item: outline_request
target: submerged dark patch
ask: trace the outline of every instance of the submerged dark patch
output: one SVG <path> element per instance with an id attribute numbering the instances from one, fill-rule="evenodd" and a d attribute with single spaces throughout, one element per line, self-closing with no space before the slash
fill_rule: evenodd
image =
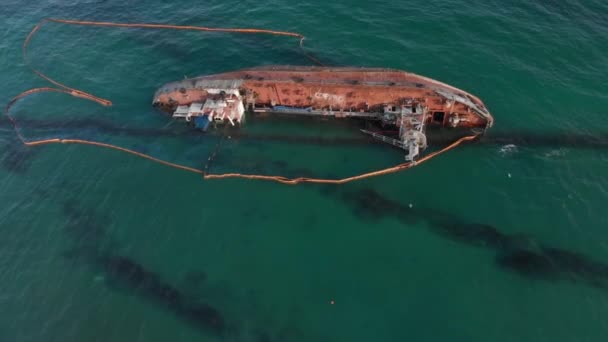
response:
<path id="1" fill-rule="evenodd" d="M 62 134 L 74 138 L 91 139 L 91 137 L 83 136 L 83 132 L 91 132 L 140 138 L 153 137 L 177 137 L 198 141 L 203 133 L 184 125 L 174 125 L 168 128 L 125 127 L 108 120 L 96 118 L 65 121 L 47 120 L 36 120 L 24 118 L 19 120 L 20 125 L 35 130 L 47 130 L 57 129 L 63 132 L 78 132 L 74 134 Z M 585 134 L 571 133 L 538 134 L 525 132 L 514 132 L 509 134 L 499 133 L 492 133 L 483 136 L 474 144 L 480 146 L 514 144 L 521 146 L 546 147 L 608 148 L 608 133 Z M 286 144 L 296 144 L 328 146 L 374 145 L 374 141 L 367 136 L 337 137 L 305 136 L 301 135 L 249 133 L 245 130 L 225 126 L 222 133 L 214 132 L 209 134 L 214 136 L 218 134 L 229 135 L 232 139 L 246 141 L 251 145 L 260 142 L 274 142 Z M 272 174 L 280 172 L 272 169 L 279 169 L 281 174 L 287 177 L 299 177 L 340 178 L 339 174 L 321 174 L 305 168 L 288 168 L 285 162 L 280 161 L 270 165 L 260 162 L 247 166 L 233 165 L 222 156 L 226 151 L 214 151 L 210 162 L 208 155 L 201 160 L 200 166 L 208 172 L 213 172 L 210 168 L 212 162 L 220 168 L 226 166 L 231 167 L 231 171 L 235 170 L 249 173 Z M 0 165 L 11 172 L 20 173 L 26 172 L 38 149 L 23 146 L 17 139 L 11 136 L 5 155 L 0 161 Z M 454 132 L 440 129 L 427 131 L 427 135 L 434 145 L 441 146 L 447 145 L 462 136 L 462 132 Z M 134 148 L 140 152 L 146 152 L 146 146 L 140 144 Z M 11 128 L 10 124 L 5 120 L 0 122 L 0 126 Z M 354 130 L 357 123 L 350 123 Z M 358 216 L 370 215 L 369 211 Z M 338 122 L 334 125 L 346 125 Z M 328 125 L 327 121 L 319 124 Z M 94 136 L 93 141 L 100 138 Z M 281 120 L 279 117 L 272 120 Z"/>
<path id="2" fill-rule="evenodd" d="M 67 220 L 65 227 L 66 233 L 73 239 L 74 247 L 63 255 L 70 259 L 85 262 L 104 274 L 107 284 L 113 288 L 118 289 L 132 293 L 161 305 L 182 319 L 205 332 L 221 335 L 226 332 L 225 320 L 220 311 L 210 305 L 192 298 L 162 279 L 162 277 L 130 258 L 116 253 L 106 228 L 111 220 L 94 212 L 82 209 L 76 202 L 66 202 L 62 208 Z"/>
<path id="3" fill-rule="evenodd" d="M 38 152 L 36 149 L 25 146 L 15 139 L 12 139 L 6 143 L 3 150 L 0 150 L 0 163 L 1 167 L 10 172 L 21 174 L 25 174 L 31 165 L 32 160 Z"/>
<path id="4" fill-rule="evenodd" d="M 133 260 L 124 256 L 104 256 L 98 259 L 99 264 L 103 266 L 106 276 L 112 281 L 118 282 L 141 296 L 152 300 L 166 307 L 178 316 L 199 327 L 217 334 L 222 334 L 225 329 L 225 324 L 224 319 L 218 310 L 207 304 L 192 301 L 171 285 L 163 281 L 160 276 L 148 270 Z"/>
<path id="5" fill-rule="evenodd" d="M 510 249 L 512 245 L 517 243 L 516 239 L 505 235 L 499 232 L 495 227 L 486 224 L 457 222 L 459 221 L 451 222 L 443 221 L 445 222 L 433 222 L 435 223 L 432 228 L 435 232 L 447 237 L 452 240 L 457 241 L 461 241 L 468 244 L 496 249 L 499 250 Z"/>
<path id="6" fill-rule="evenodd" d="M 211 135 L 219 134 L 217 132 L 205 133 L 184 125 L 174 125 L 170 128 L 157 128 L 127 127 L 115 124 L 111 121 L 96 118 L 71 120 L 66 122 L 53 120 L 38 120 L 23 118 L 18 121 L 20 126 L 35 130 L 44 130 L 46 131 L 54 129 L 64 132 L 69 131 L 80 132 L 84 131 L 104 133 L 115 135 L 135 137 L 199 137 L 204 134 Z M 239 129 L 233 129 L 229 127 L 225 127 L 220 134 L 229 134 L 232 139 L 239 139 L 257 141 L 262 141 L 301 144 L 324 145 L 337 145 L 368 144 L 369 140 L 365 136 L 357 137 L 326 137 L 280 134 L 252 134 Z M 11 127 L 8 125 L 4 125 L 0 121 L 0 126 Z"/>
<path id="7" fill-rule="evenodd" d="M 269 175 L 279 174 L 286 177 L 320 177 L 318 172 L 316 173 L 310 169 L 302 167 L 290 167 L 288 162 L 280 160 L 261 159 L 240 155 L 236 157 L 230 153 L 218 153 L 214 159 L 215 170 L 211 170 L 211 173 L 229 170 L 233 171 L 236 170 L 248 173 L 262 174 Z M 332 178 L 337 176 L 330 174 L 323 174 L 321 177 Z"/>
<path id="8" fill-rule="evenodd" d="M 560 275 L 560 269 L 553 263 L 551 259 L 539 252 L 527 250 L 515 250 L 502 255 L 498 255 L 496 258 L 496 262 L 500 267 L 514 271 L 524 276 L 532 278 L 540 278 L 550 280 L 557 280 Z"/>
<path id="9" fill-rule="evenodd" d="M 559 280 L 581 283 L 608 291 L 608 264 L 597 261 L 587 256 L 575 252 L 544 245 L 531 237 L 523 235 L 513 235 L 502 233 L 494 226 L 472 222 L 466 222 L 459 218 L 436 209 L 428 210 L 420 208 L 410 208 L 384 196 L 372 189 L 343 192 L 330 188 L 326 193 L 330 195 L 337 195 L 351 207 L 354 215 L 368 219 L 381 219 L 387 217 L 396 218 L 404 224 L 425 223 L 430 231 L 449 240 L 472 246 L 487 248 L 496 253 L 495 262 L 500 269 L 510 271 L 530 279 L 537 279 L 554 281 Z"/>

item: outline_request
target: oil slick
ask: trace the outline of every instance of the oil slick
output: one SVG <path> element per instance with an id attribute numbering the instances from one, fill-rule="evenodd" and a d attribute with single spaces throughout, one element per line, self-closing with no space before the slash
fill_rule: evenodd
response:
<path id="1" fill-rule="evenodd" d="M 578 253 L 560 249 L 538 243 L 528 243 L 532 239 L 504 234 L 494 227 L 488 225 L 464 222 L 447 214 L 442 214 L 436 209 L 426 211 L 417 205 L 412 208 L 387 198 L 372 190 L 360 190 L 353 192 L 346 192 L 339 196 L 352 207 L 355 214 L 364 219 L 373 220 L 388 216 L 396 217 L 405 224 L 427 220 L 431 225 L 430 229 L 436 234 L 464 244 L 478 246 L 490 249 L 496 253 L 496 263 L 501 269 L 511 271 L 528 278 L 577 282 L 608 290 L 608 265 Z M 584 135 L 556 135 L 514 134 L 507 136 L 485 136 L 478 144 L 495 144 L 502 145 L 515 143 L 519 146 L 563 146 L 585 148 L 608 148 L 608 134 Z M 105 262 L 116 261 L 115 255 L 107 253 L 101 243 L 105 234 L 102 227 L 90 222 L 77 224 L 72 222 L 66 226 L 66 230 L 76 239 L 84 243 L 84 248 L 67 253 L 72 255 L 87 254 L 88 260 L 93 260 L 103 266 Z M 1 167 L 13 172 L 24 172 L 27 168 L 27 162 L 29 147 L 22 150 L 9 150 L 13 148 L 21 149 L 18 144 L 10 144 L 4 147 L 4 156 Z M 107 130 L 112 133 L 119 132 L 134 136 L 149 136 L 180 135 L 180 133 L 151 129 L 125 129 L 102 121 L 101 130 Z M 66 204 L 65 211 L 71 222 L 82 216 L 74 204 Z M 47 128 L 57 124 L 53 122 L 29 121 L 35 126 Z M 77 121 L 71 123 L 71 128 L 92 124 Z M 285 163 L 276 163 L 275 167 L 286 167 Z M 145 275 L 153 274 L 145 271 Z M 165 284 L 151 282 L 150 284 Z M 157 293 L 152 289 L 151 294 Z M 256 139 L 251 136 L 247 139 Z M 22 164 L 25 157 L 26 163 Z"/>
<path id="2" fill-rule="evenodd" d="M 224 319 L 220 312 L 209 304 L 197 302 L 192 302 L 181 292 L 176 288 L 166 282 L 158 275 L 154 273 L 132 259 L 124 256 L 114 255 L 104 255 L 96 261 L 103 267 L 106 278 L 120 283 L 133 292 L 144 298 L 149 299 L 164 307 L 175 314 L 178 317 L 185 320 L 206 332 L 211 332 L 217 335 L 221 335 L 225 333 L 226 327 Z"/>
<path id="3" fill-rule="evenodd" d="M 264 342 L 301 340 L 301 332 L 289 327 L 271 326 L 267 327 L 252 325 L 253 319 L 243 312 L 238 313 L 244 317 L 228 319 L 221 309 L 200 299 L 206 290 L 207 274 L 199 269 L 186 272 L 181 280 L 173 284 L 140 262 L 117 251 L 121 250 L 120 244 L 113 240 L 108 228 L 112 226 L 112 220 L 71 200 L 63 204 L 63 212 L 67 219 L 65 230 L 73 244 L 73 248 L 64 253 L 64 257 L 75 263 L 88 265 L 95 274 L 93 282 L 102 282 L 110 289 L 138 297 L 153 304 L 160 309 L 166 310 L 183 322 L 191 326 L 204 335 L 222 340 Z M 253 316 L 259 316 L 254 311 Z"/>
<path id="4" fill-rule="evenodd" d="M 365 189 L 341 192 L 335 187 L 326 187 L 324 191 L 332 196 L 336 196 L 349 205 L 355 215 L 366 220 L 377 220 L 387 217 L 394 217 L 407 226 L 422 223 L 432 232 L 444 238 L 463 244 L 488 249 L 495 253 L 495 263 L 500 269 L 512 272 L 529 279 L 549 281 L 566 281 L 585 285 L 608 291 L 608 264 L 593 259 L 582 254 L 546 245 L 528 236 L 506 234 L 501 232 L 497 228 L 490 225 L 464 221 L 450 214 L 442 212 L 436 208 L 429 210 L 422 209 L 417 206 L 412 208 L 385 197 L 373 189 Z"/>
<path id="5" fill-rule="evenodd" d="M 508 155 L 522 147 L 584 148 L 597 149 L 608 149 L 608 132 L 599 132 L 592 134 L 561 132 L 555 133 L 509 132 L 511 133 L 492 132 L 481 137 L 473 146 L 480 146 L 491 145 L 496 146 Z M 155 128 L 127 127 L 123 125 L 119 125 L 111 121 L 97 118 L 81 119 L 76 119 L 65 122 L 53 120 L 24 119 L 18 119 L 24 128 L 48 132 L 50 130 L 72 130 L 76 132 L 89 131 L 104 134 L 127 136 L 135 138 L 156 137 L 177 137 L 184 138 L 201 136 L 201 132 L 174 125 L 169 128 Z M 291 134 L 261 134 L 249 133 L 235 129 L 227 132 L 233 139 L 242 139 L 246 141 L 275 141 L 279 143 L 286 143 L 320 145 L 338 145 L 369 144 L 369 138 L 360 136 L 338 137 L 300 136 Z M 6 146 L 20 145 L 14 136 L 9 122 L 5 120 L 0 120 L 0 128 L 6 128 L 6 131 L 0 130 L 0 137 L 4 138 Z M 455 140 L 454 136 L 441 132 L 432 138 L 440 144 L 446 144 Z M 335 124 L 344 125 L 343 121 Z M 293 121 L 298 119 L 288 119 Z M 432 130 L 429 134 L 433 134 Z"/>
<path id="6" fill-rule="evenodd" d="M 115 252 L 118 248 L 117 243 L 111 239 L 106 228 L 109 223 L 108 219 L 96 213 L 82 209 L 76 202 L 69 202 L 64 204 L 63 209 L 64 214 L 68 219 L 65 230 L 75 245 L 70 251 L 63 253 L 65 257 L 77 262 L 84 262 L 93 268 L 97 274 L 96 281 L 103 281 L 113 289 L 119 289 L 154 303 L 159 306 L 164 308 L 179 318 L 205 333 L 223 337 L 228 331 L 228 327 L 223 316 L 220 311 L 209 304 L 194 299 L 166 281 L 162 277 L 133 259 Z"/>
<path id="7" fill-rule="evenodd" d="M 27 147 L 18 142 L 16 138 L 10 137 L 8 142 L 3 142 L 4 148 L 0 148 L 0 167 L 12 173 L 18 174 L 22 174 L 26 173 L 30 166 L 32 161 L 39 151 Z"/>

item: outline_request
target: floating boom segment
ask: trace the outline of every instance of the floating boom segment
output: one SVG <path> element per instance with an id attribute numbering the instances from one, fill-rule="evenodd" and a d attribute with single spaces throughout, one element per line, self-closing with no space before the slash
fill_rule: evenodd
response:
<path id="1" fill-rule="evenodd" d="M 158 90 L 154 96 L 153 105 L 177 119 L 191 122 L 196 128 L 207 129 L 209 123 L 238 125 L 243 123 L 246 112 L 328 117 L 369 121 L 374 129 L 361 130 L 378 140 L 406 150 L 406 160 L 413 161 L 428 145 L 426 133 L 427 128 L 476 129 L 484 131 L 493 125 L 493 118 L 481 100 L 475 96 L 459 89 L 432 79 L 399 70 L 375 68 L 341 68 L 286 66 L 267 66 L 187 79 L 166 84 Z"/>

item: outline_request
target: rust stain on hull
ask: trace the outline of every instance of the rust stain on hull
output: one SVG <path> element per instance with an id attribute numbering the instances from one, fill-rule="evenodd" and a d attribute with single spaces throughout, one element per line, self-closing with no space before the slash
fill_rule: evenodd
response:
<path id="1" fill-rule="evenodd" d="M 363 131 L 377 139 L 409 151 L 406 159 L 413 160 L 427 145 L 425 131 L 427 127 L 446 127 L 484 130 L 492 126 L 493 118 L 482 101 L 474 95 L 444 83 L 422 76 L 398 70 L 378 68 L 272 66 L 254 68 L 188 79 L 167 84 L 155 93 L 153 104 L 177 119 L 194 120 L 197 127 L 206 127 L 204 120 L 217 123 L 229 122 L 233 124 L 242 122 L 246 112 L 284 113 L 296 115 L 329 116 L 340 118 L 358 118 L 375 122 L 383 128 L 393 127 L 396 134 L 386 135 L 371 131 Z M 242 107 L 235 105 L 235 101 L 242 103 Z"/>

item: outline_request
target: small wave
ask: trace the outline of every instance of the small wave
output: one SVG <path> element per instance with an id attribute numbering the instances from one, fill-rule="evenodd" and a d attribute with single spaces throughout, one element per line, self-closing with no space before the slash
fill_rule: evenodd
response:
<path id="1" fill-rule="evenodd" d="M 502 146 L 499 151 L 499 153 L 503 156 L 510 155 L 515 153 L 518 152 L 518 147 L 514 144 L 509 144 Z"/>
<path id="2" fill-rule="evenodd" d="M 543 154 L 543 157 L 548 158 L 557 158 L 565 156 L 567 152 L 567 149 L 559 148 L 561 149 L 553 149 Z"/>

